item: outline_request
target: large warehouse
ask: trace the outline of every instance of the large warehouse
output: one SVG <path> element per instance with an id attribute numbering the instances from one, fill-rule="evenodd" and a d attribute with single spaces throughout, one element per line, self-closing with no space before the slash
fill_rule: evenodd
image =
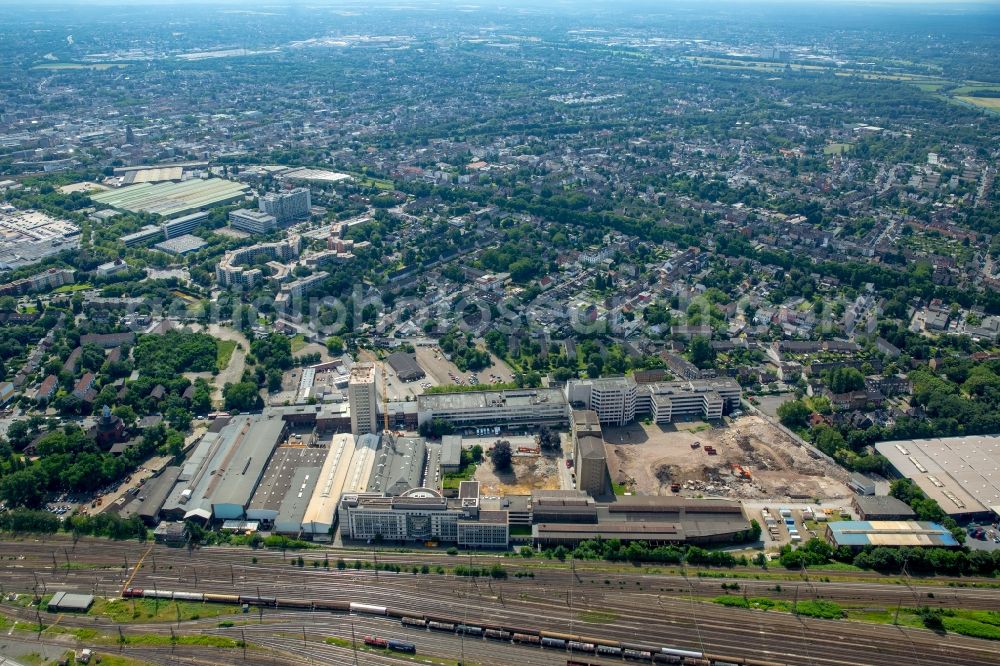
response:
<path id="1" fill-rule="evenodd" d="M 131 212 L 144 212 L 170 217 L 178 216 L 243 200 L 249 191 L 248 185 L 216 178 L 203 179 L 191 179 L 177 183 L 167 182 L 157 184 L 141 183 L 117 189 L 107 190 L 91 194 L 90 199 L 116 209 Z"/>
<path id="2" fill-rule="evenodd" d="M 536 545 L 574 545 L 582 541 L 603 538 L 624 541 L 643 541 L 653 544 L 712 544 L 738 541 L 749 532 L 751 526 L 739 501 L 692 499 L 670 496 L 625 496 L 608 503 L 596 503 L 583 492 L 575 498 L 564 491 L 545 491 L 533 495 L 534 509 L 532 535 Z"/>
<path id="3" fill-rule="evenodd" d="M 991 435 L 895 441 L 876 444 L 877 451 L 888 459 L 899 476 L 911 479 L 931 498 L 937 501 L 947 514 L 957 519 L 989 519 L 1000 514 L 1000 436 Z"/>
<path id="4" fill-rule="evenodd" d="M 388 363 L 401 381 L 406 382 L 410 382 L 422 379 L 427 375 L 417 362 L 413 354 L 401 351 L 390 354 L 387 358 Z"/>
<path id="5" fill-rule="evenodd" d="M 203 437 L 183 466 L 175 484 L 168 494 L 160 511 L 160 518 L 175 520 L 194 518 L 206 520 L 242 519 L 272 454 L 284 435 L 287 425 L 279 416 L 238 415 L 229 419 L 218 419 Z"/>
<path id="6" fill-rule="evenodd" d="M 870 546 L 901 547 L 936 547 L 955 548 L 960 545 L 948 529 L 936 523 L 912 521 L 842 521 L 827 523 L 825 537 L 828 543 L 835 548 L 843 546 L 857 550 Z"/>

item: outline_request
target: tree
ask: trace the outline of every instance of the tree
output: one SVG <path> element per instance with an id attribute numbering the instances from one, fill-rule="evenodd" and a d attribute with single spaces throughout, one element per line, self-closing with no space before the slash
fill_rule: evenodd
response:
<path id="1" fill-rule="evenodd" d="M 117 405 L 113 410 L 113 414 L 121 419 L 127 428 L 135 425 L 138 417 L 135 411 L 130 405 Z"/>
<path id="2" fill-rule="evenodd" d="M 859 370 L 849 367 L 843 367 L 841 368 L 836 368 L 829 372 L 826 378 L 827 384 L 832 392 L 836 394 L 846 393 L 863 389 L 865 385 L 864 376 Z"/>
<path id="3" fill-rule="evenodd" d="M 689 353 L 691 362 L 698 367 L 703 369 L 713 367 L 716 359 L 716 352 L 712 347 L 709 339 L 704 336 L 694 336 L 691 341 Z"/>
<path id="4" fill-rule="evenodd" d="M 543 450 L 559 450 L 561 447 L 561 440 L 559 434 L 546 427 L 543 427 L 540 432 L 539 436 L 540 446 Z"/>
<path id="5" fill-rule="evenodd" d="M 267 379 L 268 391 L 273 393 L 279 391 L 282 386 L 282 372 L 276 368 L 272 368 L 267 371 Z"/>
<path id="6" fill-rule="evenodd" d="M 11 445 L 14 449 L 19 451 L 24 449 L 31 440 L 32 436 L 31 430 L 26 420 L 18 420 L 10 424 L 7 431 L 7 437 Z"/>
<path id="7" fill-rule="evenodd" d="M 807 405 L 802 400 L 795 400 L 785 403 L 778 407 L 777 413 L 782 424 L 790 428 L 804 427 L 806 424 L 811 412 Z"/>
<path id="8" fill-rule="evenodd" d="M 7 475 L 0 482 L 0 496 L 10 506 L 24 506 L 35 509 L 41 505 L 44 495 L 44 482 L 40 475 L 33 469 L 22 469 Z"/>
<path id="9" fill-rule="evenodd" d="M 506 471 L 511 469 L 512 459 L 512 448 L 510 442 L 506 440 L 499 440 L 494 445 L 489 454 L 495 469 L 502 471 Z"/>
<path id="10" fill-rule="evenodd" d="M 227 384 L 223 390 L 223 394 L 226 410 L 251 411 L 257 407 L 260 401 L 257 384 L 249 381 L 243 381 L 233 384 Z"/>
<path id="11" fill-rule="evenodd" d="M 343 339 L 339 336 L 334 335 L 326 339 L 326 345 L 330 354 L 335 355 L 339 355 L 343 353 L 345 347 Z"/>

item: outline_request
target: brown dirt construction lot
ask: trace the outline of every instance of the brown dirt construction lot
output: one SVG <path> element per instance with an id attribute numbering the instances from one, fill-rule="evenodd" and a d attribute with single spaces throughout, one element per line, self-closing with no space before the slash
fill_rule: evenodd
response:
<path id="1" fill-rule="evenodd" d="M 851 496 L 846 484 L 847 474 L 841 467 L 811 457 L 807 451 L 782 432 L 757 416 L 745 416 L 720 424 L 712 425 L 698 421 L 665 425 L 635 423 L 625 427 L 605 427 L 604 432 L 610 473 L 614 481 L 639 494 L 672 495 L 671 484 L 680 484 L 680 496 L 715 496 L 751 499 L 768 498 L 834 499 Z M 705 446 L 713 446 L 718 454 L 708 455 Z"/>

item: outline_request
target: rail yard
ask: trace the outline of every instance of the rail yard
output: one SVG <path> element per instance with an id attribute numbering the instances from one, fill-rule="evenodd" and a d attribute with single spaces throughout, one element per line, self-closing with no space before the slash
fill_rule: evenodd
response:
<path id="1" fill-rule="evenodd" d="M 655 653 L 674 663 L 835 664 L 905 663 L 1000 664 L 996 643 L 902 626 L 867 624 L 716 606 L 702 602 L 719 594 L 720 583 L 735 583 L 743 595 L 822 600 L 884 608 L 938 607 L 995 610 L 1000 594 L 992 580 L 961 579 L 962 588 L 949 579 L 901 580 L 871 574 L 786 576 L 781 582 L 743 570 L 711 573 L 579 562 L 575 566 L 492 556 L 449 556 L 436 551 L 390 552 L 327 549 L 288 552 L 225 548 L 183 550 L 126 542 L 63 538 L 0 541 L 0 581 L 5 595 L 47 596 L 59 591 L 89 592 L 101 598 L 135 597 L 137 591 L 153 604 L 210 603 L 247 604 L 246 614 L 171 622 L 136 621 L 123 625 L 106 616 L 43 613 L 7 600 L 2 612 L 27 626 L 40 621 L 46 629 L 31 638 L 73 647 L 72 634 L 59 633 L 82 627 L 111 636 L 196 635 L 247 641 L 245 663 L 349 663 L 378 664 L 404 663 L 408 654 L 364 645 L 365 636 L 412 645 L 419 656 L 434 663 L 503 664 L 621 663 L 625 653 L 651 663 Z M 240 648 L 131 645 L 126 641 L 105 647 L 146 663 L 231 663 L 245 659 Z M 455 566 L 489 567 L 499 562 L 511 575 L 504 580 L 453 575 Z M 358 560 L 401 566 L 401 572 L 353 567 Z M 621 648 L 621 655 L 598 653 L 598 646 Z M 429 574 L 413 573 L 411 566 L 428 565 Z M 514 634 L 536 637 L 514 642 Z M 508 632 L 490 638 L 485 631 Z M 295 565 L 301 554 L 307 566 Z M 507 644 L 498 652 L 497 639 Z"/>

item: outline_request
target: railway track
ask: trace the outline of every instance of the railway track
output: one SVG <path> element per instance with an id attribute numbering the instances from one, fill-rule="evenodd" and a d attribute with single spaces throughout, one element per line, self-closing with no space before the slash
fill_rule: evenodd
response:
<path id="1" fill-rule="evenodd" d="M 140 570 L 133 565 L 144 549 L 137 544 L 94 541 L 73 553 L 67 545 L 74 568 L 53 567 L 53 553 L 62 554 L 61 544 L 0 542 L 0 582 L 7 590 L 32 591 L 36 578 L 48 589 L 96 590 L 107 596 L 116 596 L 128 575 L 136 587 L 227 593 L 240 592 L 270 596 L 324 600 L 360 599 L 416 613 L 448 615 L 464 614 L 479 623 L 525 625 L 578 634 L 593 633 L 624 641 L 640 635 L 660 644 L 721 654 L 735 654 L 781 663 L 822 664 L 908 663 L 913 664 L 1000 664 L 996 643 L 906 628 L 815 619 L 707 605 L 698 601 L 721 594 L 722 581 L 738 582 L 748 595 L 792 599 L 793 585 L 783 580 L 781 593 L 773 590 L 774 581 L 743 578 L 724 579 L 658 575 L 643 571 L 606 574 L 587 569 L 567 570 L 535 569 L 535 579 L 495 581 L 422 574 L 345 570 L 293 566 L 279 554 L 227 549 L 188 552 L 155 547 Z M 798 599 L 817 598 L 891 608 L 923 605 L 997 609 L 1000 591 L 993 589 L 839 581 L 799 583 Z M 345 637 L 346 616 L 266 609 L 262 633 L 275 622 L 304 625 L 308 634 Z M 386 620 L 363 618 L 360 626 L 380 635 L 401 636 L 451 658 L 462 648 L 455 639 L 417 637 Z M 441 556 L 424 562 L 456 565 L 470 559 Z M 581 614 L 597 610 L 605 615 L 597 623 L 583 621 Z M 323 551 L 302 553 L 308 560 L 323 559 Z M 520 560 L 502 559 L 511 571 L 519 568 Z M 493 557 L 471 558 L 475 565 L 497 561 Z M 225 631 L 202 624 L 198 631 Z M 482 663 L 493 663 L 486 654 Z"/>

